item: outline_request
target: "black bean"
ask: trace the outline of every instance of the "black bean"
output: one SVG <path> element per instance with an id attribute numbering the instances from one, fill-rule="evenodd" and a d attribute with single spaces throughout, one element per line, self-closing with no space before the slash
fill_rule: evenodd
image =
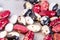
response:
<path id="1" fill-rule="evenodd" d="M 45 17 L 48 19 L 44 20 L 45 19 L 41 20 L 41 24 L 44 25 L 48 25 L 50 21 L 49 17 Z"/>
<path id="2" fill-rule="evenodd" d="M 58 9 L 57 12 L 57 16 L 60 16 L 60 9 Z"/>
<path id="3" fill-rule="evenodd" d="M 28 1 L 32 4 L 37 3 L 40 1 L 34 0 L 26 0 L 24 1 Z"/>
<path id="4" fill-rule="evenodd" d="M 34 20 L 36 20 L 37 17 L 36 16 L 34 13 L 31 13 L 29 16 Z"/>
<path id="5" fill-rule="evenodd" d="M 25 17 L 28 16 L 30 16 L 28 15 L 32 13 L 32 10 L 30 9 L 28 10 L 27 11 L 24 15 Z"/>
<path id="6" fill-rule="evenodd" d="M 10 40 L 19 40 L 19 37 L 15 36 L 7 36 L 7 39 Z"/>
<path id="7" fill-rule="evenodd" d="M 24 8 L 25 10 L 26 8 L 26 4 L 25 2 L 23 6 Z"/>
<path id="8" fill-rule="evenodd" d="M 57 4 L 53 6 L 52 10 L 55 11 L 58 9 L 58 4 Z"/>
<path id="9" fill-rule="evenodd" d="M 35 14 L 33 13 L 31 9 L 29 9 L 24 15 L 24 17 L 29 16 L 34 20 L 37 18 Z"/>

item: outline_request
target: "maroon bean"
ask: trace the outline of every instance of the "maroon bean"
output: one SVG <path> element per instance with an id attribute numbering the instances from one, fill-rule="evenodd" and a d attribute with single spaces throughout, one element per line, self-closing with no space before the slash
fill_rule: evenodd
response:
<path id="1" fill-rule="evenodd" d="M 58 24 L 60 23 L 60 18 L 59 18 L 57 19 L 56 19 L 50 22 L 49 26 L 52 27 L 53 27 Z"/>
<path id="2" fill-rule="evenodd" d="M 0 14 L 0 19 L 6 18 L 10 15 L 10 11 L 8 10 L 4 10 L 6 11 L 1 11 Z"/>
<path id="3" fill-rule="evenodd" d="M 53 39 L 52 35 L 46 35 L 44 38 L 44 40 L 53 40 L 52 37 Z"/>
<path id="4" fill-rule="evenodd" d="M 0 20 L 0 30 L 4 30 L 3 29 L 5 26 L 9 21 L 6 17 L 5 19 Z"/>
<path id="5" fill-rule="evenodd" d="M 34 40 L 34 33 L 31 31 L 29 31 L 25 36 L 23 40 Z"/>
<path id="6" fill-rule="evenodd" d="M 19 31 L 22 33 L 24 33 L 28 32 L 28 29 L 24 26 L 19 24 L 15 24 L 14 26 L 14 30 Z"/>
<path id="7" fill-rule="evenodd" d="M 6 38 L 0 38 L 0 40 L 6 40 Z"/>
<path id="8" fill-rule="evenodd" d="M 45 16 L 52 17 L 56 15 L 56 12 L 54 11 L 43 11 L 39 13 L 41 16 Z"/>

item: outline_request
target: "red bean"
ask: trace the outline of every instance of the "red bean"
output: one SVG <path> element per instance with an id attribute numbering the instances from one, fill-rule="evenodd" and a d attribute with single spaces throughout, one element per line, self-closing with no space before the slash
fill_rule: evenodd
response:
<path id="1" fill-rule="evenodd" d="M 53 39 L 52 35 L 46 35 L 44 38 L 44 40 L 53 40 L 52 37 Z"/>
<path id="2" fill-rule="evenodd" d="M 32 9 L 34 13 L 39 13 L 41 10 L 41 6 L 39 4 L 35 4 Z"/>
<path id="3" fill-rule="evenodd" d="M 19 31 L 22 33 L 24 33 L 28 32 L 28 29 L 24 26 L 19 24 L 15 24 L 14 26 L 14 30 Z"/>
<path id="4" fill-rule="evenodd" d="M 6 38 L 0 38 L 0 40 L 6 40 Z"/>
<path id="5" fill-rule="evenodd" d="M 58 24 L 56 25 L 52 28 L 53 33 L 54 32 L 60 32 L 60 24 Z"/>
<path id="6" fill-rule="evenodd" d="M 9 21 L 6 17 L 5 19 L 0 20 L 0 30 L 3 30 L 5 26 Z"/>
<path id="7" fill-rule="evenodd" d="M 41 16 L 45 16 L 52 17 L 56 15 L 55 11 L 43 11 L 39 13 Z"/>
<path id="8" fill-rule="evenodd" d="M 1 11 L 0 14 L 0 19 L 6 18 L 10 15 L 10 11 L 8 10 L 4 10 L 6 11 Z"/>
<path id="9" fill-rule="evenodd" d="M 60 33 L 54 33 L 53 40 L 60 40 Z"/>
<path id="10" fill-rule="evenodd" d="M 59 18 L 57 19 L 56 19 L 50 22 L 49 26 L 52 27 L 53 27 L 57 24 L 60 23 L 60 18 Z"/>
<path id="11" fill-rule="evenodd" d="M 23 40 L 34 40 L 34 33 L 31 31 L 29 31 L 25 36 Z"/>
<path id="12" fill-rule="evenodd" d="M 41 11 L 45 11 L 49 9 L 49 3 L 46 1 L 41 1 Z"/>

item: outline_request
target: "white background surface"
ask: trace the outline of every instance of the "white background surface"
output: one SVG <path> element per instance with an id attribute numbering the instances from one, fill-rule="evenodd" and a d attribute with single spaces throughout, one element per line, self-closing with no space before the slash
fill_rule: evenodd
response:
<path id="1" fill-rule="evenodd" d="M 8 9 L 11 10 L 12 14 L 18 14 L 22 11 L 23 7 L 22 9 L 24 3 L 23 0 L 0 0 L 0 6 L 1 4 L 4 9 Z"/>
<path id="2" fill-rule="evenodd" d="M 19 15 L 22 10 L 23 10 L 23 6 L 24 2 L 23 0 L 0 0 L 0 7 L 1 5 L 4 9 L 8 9 L 11 10 L 11 15 L 15 14 Z M 41 38 L 43 38 L 42 34 L 38 33 L 35 33 L 35 37 L 34 40 L 44 40 Z M 60 6 L 60 0 L 48 0 L 50 4 L 51 3 L 54 2 L 59 4 Z M 24 39 L 23 38 L 22 36 L 24 35 L 20 35 L 20 40 Z"/>
<path id="3" fill-rule="evenodd" d="M 11 10 L 12 14 L 20 14 L 20 13 L 23 9 L 24 0 L 0 0 L 0 4 L 4 9 L 8 9 Z M 50 4 L 51 3 L 54 2 L 59 4 L 60 6 L 60 0 L 48 0 Z"/>

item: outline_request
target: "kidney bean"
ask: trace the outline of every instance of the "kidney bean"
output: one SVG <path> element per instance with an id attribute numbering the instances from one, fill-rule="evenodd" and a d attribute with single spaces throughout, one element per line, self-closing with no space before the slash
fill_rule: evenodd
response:
<path id="1" fill-rule="evenodd" d="M 24 33 L 28 32 L 28 29 L 24 26 L 19 24 L 15 24 L 13 29 L 17 31 L 21 31 L 19 32 Z"/>
<path id="2" fill-rule="evenodd" d="M 1 11 L 0 14 L 0 19 L 6 18 L 10 15 L 10 11 L 8 10 L 4 10 L 6 11 Z"/>
<path id="3" fill-rule="evenodd" d="M 57 19 L 56 19 L 50 22 L 49 26 L 51 27 L 55 27 L 53 26 L 57 24 L 60 23 L 60 18 L 59 18 Z"/>
<path id="4" fill-rule="evenodd" d="M 34 40 L 34 33 L 31 31 L 29 31 L 25 36 L 23 40 Z"/>
<path id="5" fill-rule="evenodd" d="M 0 30 L 3 30 L 5 26 L 5 25 L 9 23 L 9 21 L 6 17 L 5 19 L 0 20 Z"/>

